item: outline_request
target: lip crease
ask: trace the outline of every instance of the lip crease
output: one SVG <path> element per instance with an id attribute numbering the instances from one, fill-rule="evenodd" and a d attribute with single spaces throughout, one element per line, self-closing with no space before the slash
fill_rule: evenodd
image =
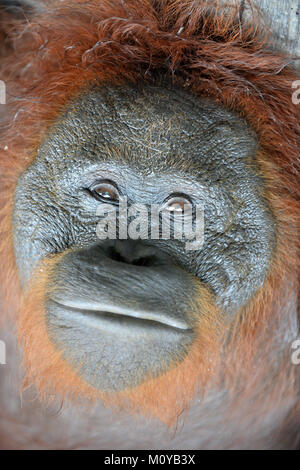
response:
<path id="1" fill-rule="evenodd" d="M 152 314 L 148 312 L 139 311 L 137 312 L 128 308 L 124 308 L 110 305 L 101 305 L 101 309 L 94 304 L 82 303 L 80 305 L 70 302 L 65 302 L 49 299 L 55 304 L 61 308 L 77 313 L 81 313 L 84 315 L 96 316 L 108 318 L 110 315 L 112 320 L 117 319 L 125 319 L 138 321 L 146 326 L 147 324 L 155 324 L 188 333 L 192 332 L 192 330 L 187 323 L 179 319 L 168 318 L 165 314 Z"/>

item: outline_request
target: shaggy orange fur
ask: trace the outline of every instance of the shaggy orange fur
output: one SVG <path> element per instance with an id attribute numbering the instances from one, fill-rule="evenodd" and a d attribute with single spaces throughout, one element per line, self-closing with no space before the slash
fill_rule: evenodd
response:
<path id="1" fill-rule="evenodd" d="M 64 363 L 47 338 L 43 312 L 45 278 L 55 258 L 40 267 L 44 273 L 34 281 L 29 292 L 20 293 L 13 256 L 11 234 L 11 218 L 13 191 L 18 176 L 35 158 L 36 150 L 53 122 L 70 98 L 91 83 L 153 82 L 163 74 L 194 94 L 207 96 L 244 117 L 259 135 L 260 149 L 257 158 L 265 184 L 265 195 L 276 218 L 277 248 L 272 267 L 263 287 L 256 296 L 239 314 L 227 335 L 229 325 L 220 325 L 218 312 L 212 301 L 205 302 L 207 314 L 199 328 L 199 339 L 188 358 L 177 368 L 127 394 L 104 398 L 109 404 L 116 403 L 132 410 L 132 402 L 138 411 L 156 415 L 170 423 L 188 406 L 197 385 L 202 391 L 211 388 L 229 390 L 228 413 L 252 417 L 261 421 L 270 413 L 281 413 L 287 400 L 297 415 L 286 415 L 283 420 L 290 423 L 299 421 L 299 373 L 290 360 L 290 343 L 296 330 L 291 306 L 299 290 L 299 232 L 300 208 L 299 109 L 292 102 L 292 83 L 297 76 L 288 64 L 291 60 L 269 49 L 261 28 L 250 23 L 241 24 L 236 3 L 226 9 L 217 2 L 185 0 L 103 0 L 86 2 L 51 2 L 46 11 L 25 23 L 17 22 L 8 34 L 13 50 L 2 63 L 0 74 L 8 83 L 9 106 L 0 141 L 2 178 L 1 258 L 5 264 L 1 274 L 3 291 L 11 297 L 12 311 L 17 311 L 20 338 L 24 345 L 27 384 L 33 382 L 42 394 L 94 399 L 100 395 L 88 386 Z M 251 399 L 251 411 L 247 406 Z"/>

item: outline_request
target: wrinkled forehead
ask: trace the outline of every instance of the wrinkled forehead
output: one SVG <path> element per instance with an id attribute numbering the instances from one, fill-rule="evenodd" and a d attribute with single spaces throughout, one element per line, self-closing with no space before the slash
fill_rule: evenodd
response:
<path id="1" fill-rule="evenodd" d="M 94 160 L 126 160 L 138 166 L 147 168 L 156 161 L 159 166 L 173 167 L 181 164 L 181 160 L 187 159 L 197 165 L 205 164 L 225 158 L 229 161 L 246 158 L 255 152 L 257 138 L 246 122 L 234 113 L 221 107 L 209 99 L 195 96 L 182 89 L 142 84 L 122 87 L 107 86 L 102 88 L 97 86 L 76 97 L 56 122 L 46 143 L 46 150 L 43 145 L 39 154 L 47 155 L 49 151 L 56 161 L 61 155 Z"/>

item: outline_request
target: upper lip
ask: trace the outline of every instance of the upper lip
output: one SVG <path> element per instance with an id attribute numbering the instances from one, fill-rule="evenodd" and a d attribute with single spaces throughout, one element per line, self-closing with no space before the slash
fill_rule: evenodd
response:
<path id="1" fill-rule="evenodd" d="M 55 303 L 61 307 L 74 311 L 85 313 L 100 314 L 110 314 L 123 317 L 128 317 L 135 319 L 158 323 L 178 330 L 191 331 L 190 325 L 182 318 L 171 318 L 163 312 L 148 311 L 140 309 L 136 310 L 132 308 L 116 305 L 85 301 L 73 301 L 69 299 L 66 301 L 62 300 L 50 299 Z"/>

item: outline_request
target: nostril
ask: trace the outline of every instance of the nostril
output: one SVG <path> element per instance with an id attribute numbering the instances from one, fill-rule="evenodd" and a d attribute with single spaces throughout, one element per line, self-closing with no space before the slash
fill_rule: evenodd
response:
<path id="1" fill-rule="evenodd" d="M 139 241 L 126 240 L 119 240 L 111 242 L 110 241 L 101 245 L 101 249 L 105 254 L 105 256 L 112 260 L 117 262 L 135 266 L 150 267 L 161 265 L 170 264 L 171 261 L 169 256 L 154 246 L 147 245 Z"/>
<path id="2" fill-rule="evenodd" d="M 107 251 L 107 254 L 110 259 L 120 262 L 128 263 L 128 261 L 120 252 L 120 251 L 113 247 L 109 247 Z"/>
<path id="3" fill-rule="evenodd" d="M 115 261 L 122 262 L 127 264 L 131 264 L 137 266 L 149 266 L 153 265 L 155 256 L 143 256 L 135 255 L 133 252 L 131 256 L 128 256 L 124 255 L 115 247 L 110 247 L 107 251 L 107 256 L 111 259 Z"/>
<path id="4" fill-rule="evenodd" d="M 136 259 L 133 259 L 131 264 L 138 266 L 153 266 L 154 262 L 154 257 L 150 257 L 149 256 L 145 257 L 141 257 Z"/>

